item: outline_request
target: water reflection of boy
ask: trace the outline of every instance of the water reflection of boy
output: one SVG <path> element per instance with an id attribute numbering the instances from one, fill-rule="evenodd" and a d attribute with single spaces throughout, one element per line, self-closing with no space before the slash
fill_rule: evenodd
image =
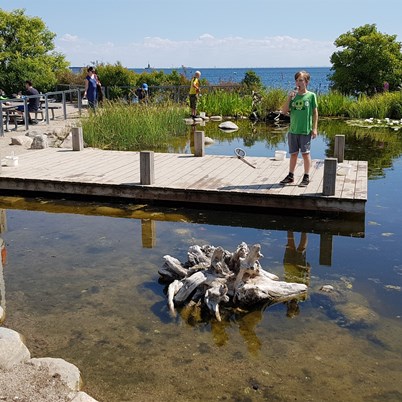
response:
<path id="1" fill-rule="evenodd" d="M 311 267 L 306 258 L 306 251 L 308 243 L 308 238 L 306 233 L 301 233 L 299 244 L 296 249 L 296 245 L 293 231 L 287 231 L 287 243 L 283 260 L 285 279 L 288 282 L 302 283 L 308 286 L 310 282 L 310 273 Z M 286 303 L 287 305 L 287 316 L 292 317 L 299 314 L 299 310 L 298 301 L 301 299 L 292 299 Z"/>

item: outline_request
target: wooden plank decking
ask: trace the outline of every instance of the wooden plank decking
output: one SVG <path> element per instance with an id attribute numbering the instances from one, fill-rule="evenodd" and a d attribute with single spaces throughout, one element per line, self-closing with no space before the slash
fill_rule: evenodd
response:
<path id="1" fill-rule="evenodd" d="M 344 161 L 352 165 L 352 172 L 347 176 L 336 176 L 336 195 L 327 197 L 322 195 L 322 188 L 324 164 L 323 160 L 314 160 L 310 174 L 311 182 L 306 188 L 297 187 L 303 173 L 302 160 L 298 160 L 294 185 L 282 186 L 277 183 L 287 174 L 289 160 L 279 161 L 266 157 L 247 157 L 248 161 L 255 165 L 255 170 L 235 157 L 210 155 L 199 157 L 185 154 L 155 153 L 155 181 L 153 185 L 145 186 L 140 184 L 140 156 L 139 152 L 105 151 L 89 148 L 79 151 L 56 148 L 48 148 L 43 150 L 32 150 L 19 156 L 19 167 L 8 167 L 3 163 L 0 179 L 0 189 L 13 191 L 61 193 L 62 194 L 106 196 L 146 201 L 165 201 L 181 203 L 210 204 L 233 206 L 243 206 L 249 209 L 255 207 L 338 212 L 364 213 L 367 196 L 367 161 Z"/>

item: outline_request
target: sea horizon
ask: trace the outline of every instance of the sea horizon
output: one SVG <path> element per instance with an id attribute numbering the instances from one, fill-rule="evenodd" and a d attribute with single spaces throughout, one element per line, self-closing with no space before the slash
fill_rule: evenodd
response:
<path id="1" fill-rule="evenodd" d="M 214 67 L 206 68 L 181 66 L 176 68 L 160 68 L 148 67 L 142 68 L 128 67 L 128 69 L 139 74 L 155 71 L 162 71 L 167 74 L 177 71 L 184 74 L 189 80 L 198 69 L 201 73 L 201 78 L 205 78 L 210 85 L 218 85 L 224 83 L 240 83 L 245 76 L 246 72 L 251 71 L 255 72 L 260 78 L 263 85 L 267 88 L 279 88 L 288 89 L 294 87 L 294 76 L 297 71 L 306 70 L 311 74 L 310 89 L 314 91 L 323 93 L 328 92 L 330 85 L 328 77 L 331 67 L 242 67 L 232 68 Z M 71 71 L 77 73 L 81 71 L 83 67 L 70 67 Z"/>

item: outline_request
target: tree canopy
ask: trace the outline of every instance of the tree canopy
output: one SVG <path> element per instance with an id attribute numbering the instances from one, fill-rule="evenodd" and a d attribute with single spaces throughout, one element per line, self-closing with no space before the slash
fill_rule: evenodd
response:
<path id="1" fill-rule="evenodd" d="M 402 84 L 402 54 L 401 52 L 402 44 L 396 41 L 396 35 L 390 35 L 384 34 L 378 31 L 375 24 L 368 24 L 354 29 L 339 36 L 334 43 L 337 47 L 342 49 L 333 53 L 330 59 L 332 64 L 331 71 L 333 71 L 329 78 L 332 82 L 332 89 L 337 90 L 344 94 L 355 95 L 363 94 L 371 95 L 384 90 L 384 84 L 388 82 L 389 90 L 396 90 Z"/>
<path id="2" fill-rule="evenodd" d="M 9 12 L 0 9 L 0 88 L 4 89 L 7 94 L 11 94 L 25 89 L 24 81 L 31 80 L 37 89 L 44 92 L 52 90 L 57 82 L 56 75 L 59 72 L 67 69 L 69 64 L 65 59 L 64 55 L 54 51 L 55 46 L 53 42 L 56 35 L 50 32 L 42 20 L 38 17 L 30 17 L 25 15 L 25 10 L 19 9 Z"/>

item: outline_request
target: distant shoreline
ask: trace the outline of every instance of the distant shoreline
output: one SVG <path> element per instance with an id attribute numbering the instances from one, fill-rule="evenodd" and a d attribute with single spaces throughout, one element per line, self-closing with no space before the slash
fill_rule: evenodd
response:
<path id="1" fill-rule="evenodd" d="M 222 83 L 240 83 L 244 77 L 246 72 L 251 71 L 255 72 L 260 78 L 263 85 L 268 88 L 279 88 L 288 89 L 294 86 L 294 75 L 297 71 L 306 70 L 311 73 L 311 80 L 310 87 L 312 91 L 324 93 L 329 92 L 330 83 L 328 79 L 331 67 L 285 67 L 247 68 L 243 67 L 235 68 L 229 68 L 215 67 L 209 68 L 189 67 L 184 66 L 176 68 L 127 68 L 139 74 L 144 73 L 152 73 L 152 71 L 162 71 L 167 74 L 169 74 L 175 71 L 185 75 L 187 79 L 191 78 L 196 70 L 200 70 L 202 74 L 202 78 L 204 78 L 212 85 L 218 85 Z M 82 69 L 82 67 L 70 67 L 71 71 L 78 74 Z"/>

